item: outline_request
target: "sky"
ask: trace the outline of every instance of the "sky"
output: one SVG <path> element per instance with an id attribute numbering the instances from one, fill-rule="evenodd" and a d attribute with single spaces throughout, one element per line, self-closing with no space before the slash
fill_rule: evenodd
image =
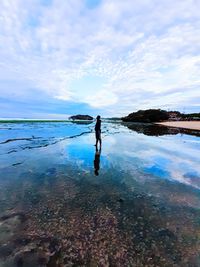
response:
<path id="1" fill-rule="evenodd" d="M 94 116 L 99 114 L 105 117 L 123 116 L 140 109 L 159 108 L 184 112 L 200 112 L 200 0 L 74 0 L 0 0 L 0 118 L 42 118 L 63 119 L 73 114 L 88 114 Z"/>

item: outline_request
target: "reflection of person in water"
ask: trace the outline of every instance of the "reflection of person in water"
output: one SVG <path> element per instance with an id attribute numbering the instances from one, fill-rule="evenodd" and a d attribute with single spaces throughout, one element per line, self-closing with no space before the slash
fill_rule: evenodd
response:
<path id="1" fill-rule="evenodd" d="M 100 161 L 101 147 L 98 151 L 97 146 L 96 149 L 94 161 L 94 172 L 97 177 L 99 174 L 100 165 Z"/>
<path id="2" fill-rule="evenodd" d="M 95 129 L 96 141 L 96 145 L 95 143 L 96 149 L 99 141 L 100 144 L 100 149 L 101 147 L 101 120 L 99 114 L 96 119 L 97 121 L 96 122 Z"/>

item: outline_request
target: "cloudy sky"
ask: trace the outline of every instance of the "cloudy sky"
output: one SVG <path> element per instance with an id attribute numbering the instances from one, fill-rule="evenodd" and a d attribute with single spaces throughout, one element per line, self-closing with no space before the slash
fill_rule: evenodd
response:
<path id="1" fill-rule="evenodd" d="M 37 118 L 64 118 L 68 115 L 77 113 L 108 116 L 121 116 L 140 109 L 154 108 L 175 109 L 186 112 L 200 112 L 200 0 L 59 0 L 0 0 L 0 117 Z"/>

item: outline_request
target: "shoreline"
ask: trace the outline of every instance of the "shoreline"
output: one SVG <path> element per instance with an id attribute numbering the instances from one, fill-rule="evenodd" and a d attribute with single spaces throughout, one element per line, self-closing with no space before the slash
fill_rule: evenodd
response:
<path id="1" fill-rule="evenodd" d="M 167 122 L 154 123 L 157 125 L 167 126 L 170 127 L 181 128 L 191 130 L 195 130 L 200 131 L 200 121 L 165 121 Z"/>

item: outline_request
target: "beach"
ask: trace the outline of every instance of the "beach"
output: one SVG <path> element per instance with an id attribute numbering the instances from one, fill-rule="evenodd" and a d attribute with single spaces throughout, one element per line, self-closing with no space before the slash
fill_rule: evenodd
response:
<path id="1" fill-rule="evenodd" d="M 165 126 L 172 127 L 187 129 L 196 130 L 200 131 L 200 121 L 165 121 L 167 122 L 155 123 L 157 124 Z"/>

